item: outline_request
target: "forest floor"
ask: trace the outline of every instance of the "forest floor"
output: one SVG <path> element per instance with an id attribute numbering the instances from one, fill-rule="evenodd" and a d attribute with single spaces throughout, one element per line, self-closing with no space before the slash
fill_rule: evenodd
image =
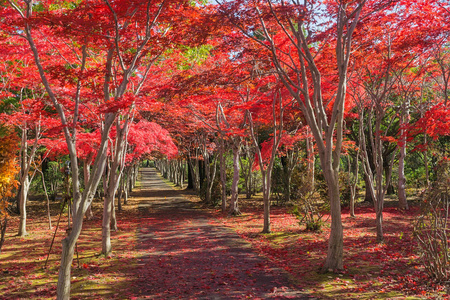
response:
<path id="1" fill-rule="evenodd" d="M 151 169 L 142 169 L 143 180 L 121 212 L 117 212 L 119 230 L 112 233 L 113 254 L 107 257 L 99 255 L 101 248 L 101 202 L 96 200 L 94 208 L 96 219 L 85 220 L 78 244 L 78 257 L 73 260 L 71 299 L 321 299 L 448 299 L 445 287 L 432 283 L 426 275 L 415 253 L 416 246 L 412 234 L 412 221 L 417 214 L 416 207 L 404 213 L 389 205 L 385 209 L 385 243 L 380 245 L 375 242 L 374 212 L 372 207 L 358 204 L 355 218 L 350 217 L 348 211 L 343 211 L 344 237 L 344 272 L 324 274 L 318 272 L 327 252 L 328 225 L 319 233 L 306 232 L 303 226 L 299 226 L 296 218 L 283 207 L 272 207 L 272 234 L 262 234 L 262 199 L 240 200 L 242 216 L 230 217 L 214 209 L 205 209 L 194 195 L 163 183 Z M 5 243 L 0 254 L 0 299 L 46 299 L 55 297 L 61 242 L 68 225 L 66 211 L 62 216 L 47 266 L 44 268 L 59 214 L 59 203 L 51 202 L 53 230 L 49 230 L 45 201 L 35 200 L 29 202 L 28 228 L 29 236 L 17 238 L 18 216 L 10 218 Z"/>

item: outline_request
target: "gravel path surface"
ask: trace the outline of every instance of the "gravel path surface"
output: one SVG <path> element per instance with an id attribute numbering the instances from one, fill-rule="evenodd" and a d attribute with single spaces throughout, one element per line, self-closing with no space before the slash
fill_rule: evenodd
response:
<path id="1" fill-rule="evenodd" d="M 143 199 L 139 207 L 143 217 L 138 233 L 139 242 L 138 247 L 142 252 L 137 271 L 140 299 L 310 299 L 288 279 L 286 273 L 273 267 L 267 260 L 254 252 L 250 245 L 230 229 L 216 224 L 214 218 L 206 211 L 196 207 L 195 203 L 188 200 L 182 194 L 165 183 L 154 169 L 144 167 L 141 171 L 142 184 L 139 197 Z"/>

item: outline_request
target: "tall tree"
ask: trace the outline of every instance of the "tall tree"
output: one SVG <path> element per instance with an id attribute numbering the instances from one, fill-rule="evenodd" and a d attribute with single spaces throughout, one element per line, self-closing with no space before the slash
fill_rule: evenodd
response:
<path id="1" fill-rule="evenodd" d="M 189 32 L 183 30 L 183 15 L 197 9 L 186 1 L 113 1 L 74 1 L 50 3 L 28 0 L 24 1 L 8 1 L 8 5 L 0 6 L 0 16 L 5 20 L 0 28 L 11 36 L 20 36 L 26 41 L 47 94 L 59 116 L 70 156 L 73 194 L 73 225 L 70 233 L 64 240 L 58 282 L 57 299 L 68 299 L 70 294 L 71 265 L 75 248 L 75 244 L 81 231 L 84 215 L 91 202 L 105 168 L 109 133 L 120 110 L 131 105 L 130 98 L 126 96 L 131 82 L 138 86 L 145 73 L 145 66 L 160 49 L 168 46 L 172 41 L 168 31 L 189 37 Z M 80 190 L 77 148 L 77 126 L 84 120 L 81 111 L 85 108 L 93 109 L 98 120 L 97 127 L 101 132 L 101 138 L 88 183 L 84 190 Z"/>
<path id="2" fill-rule="evenodd" d="M 342 226 L 338 178 L 339 174 L 340 157 L 343 139 L 343 120 L 346 95 L 347 73 L 352 51 L 352 36 L 360 19 L 389 5 L 393 1 L 305 1 L 279 2 L 269 1 L 234 1 L 221 4 L 221 10 L 232 23 L 238 27 L 243 34 L 252 40 L 270 55 L 276 72 L 282 82 L 299 105 L 312 132 L 319 154 L 321 167 L 328 187 L 328 194 L 331 211 L 331 229 L 327 257 L 323 266 L 324 270 L 343 269 L 343 230 Z M 323 81 L 325 75 L 332 76 L 336 84 L 329 83 L 327 87 Z M 326 88 L 331 89 L 327 93 Z"/>

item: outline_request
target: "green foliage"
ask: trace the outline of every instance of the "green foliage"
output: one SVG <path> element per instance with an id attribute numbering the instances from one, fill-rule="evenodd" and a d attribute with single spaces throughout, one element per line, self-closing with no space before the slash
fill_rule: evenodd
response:
<path id="1" fill-rule="evenodd" d="M 351 185 L 354 179 L 354 178 L 353 174 L 350 174 L 346 171 L 341 171 L 339 174 L 339 182 L 340 194 L 341 204 L 346 207 L 349 207 L 351 198 Z"/>
<path id="2" fill-rule="evenodd" d="M 74 0 L 68 1 L 62 0 L 60 1 L 55 1 L 51 4 L 49 6 L 49 10 L 54 10 L 65 9 L 72 10 L 77 8 L 82 1 L 83 0 L 79 0 L 73 1 Z M 41 3 L 38 3 L 38 8 L 39 6 L 42 11 L 43 9 L 43 7 Z M 36 8 L 33 9 L 36 10 Z"/>
<path id="3" fill-rule="evenodd" d="M 325 222 L 324 217 L 325 213 L 329 211 L 329 206 L 327 201 L 323 201 L 321 194 L 312 184 L 312 180 L 306 175 L 307 173 L 304 169 L 298 168 L 293 173 L 292 179 L 293 203 L 293 207 L 290 212 L 296 217 L 300 225 L 305 225 L 306 231 L 320 232 Z"/>
<path id="4" fill-rule="evenodd" d="M 424 165 L 425 153 L 418 151 L 410 151 L 406 157 L 405 166 L 405 173 L 407 180 L 408 187 L 421 188 L 425 187 L 427 183 L 426 180 L 426 170 Z M 430 166 L 428 171 L 430 176 L 432 175 L 432 171 L 431 164 L 432 164 L 430 155 L 427 152 L 427 160 Z M 392 182 L 396 182 L 397 177 L 392 178 Z M 397 173 L 393 171 L 393 175 L 397 175 Z"/>
<path id="5" fill-rule="evenodd" d="M 305 193 L 303 197 L 297 200 L 290 212 L 297 218 L 299 225 L 305 225 L 306 231 L 321 232 L 322 228 L 326 221 L 324 219 L 325 213 L 329 211 L 329 207 L 326 202 L 321 201 L 320 199 L 314 191 L 310 191 Z"/>
<path id="6" fill-rule="evenodd" d="M 222 188 L 219 176 L 216 176 L 214 180 L 213 185 L 211 192 L 211 197 L 210 202 L 206 202 L 206 192 L 207 188 L 206 181 L 202 183 L 200 188 L 199 195 L 200 198 L 206 205 L 214 207 L 218 206 L 221 202 L 221 192 Z"/>
<path id="7" fill-rule="evenodd" d="M 342 171 L 339 174 L 339 193 L 341 201 L 341 205 L 346 207 L 350 205 L 351 194 L 350 183 L 353 177 L 349 175 L 348 172 Z M 322 173 L 319 173 L 316 177 L 316 185 L 317 191 L 323 199 L 328 199 L 328 188 L 325 180 Z"/>
<path id="8" fill-rule="evenodd" d="M 272 183 L 271 188 L 272 194 L 272 198 L 275 198 L 278 202 L 284 198 L 283 196 L 285 191 L 285 187 L 284 182 L 285 178 L 284 173 L 283 166 L 279 157 L 276 157 L 274 163 L 272 174 Z"/>
<path id="9" fill-rule="evenodd" d="M 211 55 L 210 52 L 214 46 L 210 45 L 201 45 L 197 47 L 193 47 L 183 46 L 182 49 L 182 56 L 186 59 L 180 63 L 178 67 L 183 70 L 186 70 L 191 68 L 195 65 L 200 65 Z"/>
<path id="10" fill-rule="evenodd" d="M 55 161 L 50 161 L 46 170 L 44 170 L 45 178 L 46 185 L 48 190 L 52 196 L 55 196 L 59 188 L 63 185 L 64 177 L 61 171 L 60 170 L 59 163 Z"/>
<path id="11" fill-rule="evenodd" d="M 11 114 L 14 111 L 19 107 L 19 102 L 18 97 L 4 97 L 0 102 L 0 112 L 7 114 Z"/>

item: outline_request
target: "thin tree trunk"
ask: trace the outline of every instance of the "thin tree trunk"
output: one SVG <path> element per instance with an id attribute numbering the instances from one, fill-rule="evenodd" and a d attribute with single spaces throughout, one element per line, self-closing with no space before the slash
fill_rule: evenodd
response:
<path id="1" fill-rule="evenodd" d="M 124 205 L 127 205 L 128 197 L 128 185 L 129 179 L 128 181 L 129 175 L 129 167 L 127 167 L 125 173 L 124 172 L 123 185 L 123 193 Z"/>
<path id="2" fill-rule="evenodd" d="M 188 158 L 187 162 L 188 170 L 188 183 L 187 188 L 190 189 L 194 189 L 194 182 L 192 166 L 191 158 Z"/>
<path id="3" fill-rule="evenodd" d="M 372 182 L 370 180 L 367 174 L 364 174 L 365 188 L 365 198 L 364 200 L 365 202 L 374 203 L 374 198 L 373 198 L 371 193 L 370 192 Z"/>
<path id="4" fill-rule="evenodd" d="M 117 223 L 115 211 L 115 195 L 120 183 L 121 175 L 123 172 L 124 166 L 124 162 L 127 146 L 128 123 L 130 120 L 126 118 L 121 125 L 117 119 L 116 124 L 116 139 L 113 152 L 111 166 L 109 173 L 109 177 L 105 196 L 104 205 L 102 225 L 102 254 L 108 255 L 112 252 L 110 239 L 111 237 L 110 230 L 117 231 Z"/>
<path id="5" fill-rule="evenodd" d="M 217 168 L 217 157 L 215 157 L 214 156 L 213 161 L 212 171 L 210 171 L 210 177 L 209 182 L 207 188 L 207 192 L 209 195 L 210 202 L 212 202 L 212 190 L 214 186 L 215 179 Z M 207 167 L 210 169 L 209 163 Z M 216 204 L 214 203 L 213 203 L 214 205 Z"/>
<path id="6" fill-rule="evenodd" d="M 241 213 L 238 204 L 238 195 L 239 197 L 238 188 L 239 178 L 240 166 L 239 162 L 240 148 L 240 142 L 238 141 L 234 141 L 233 152 L 233 179 L 231 189 L 230 210 L 230 214 L 233 215 L 240 215 Z"/>
<path id="7" fill-rule="evenodd" d="M 262 172 L 263 178 L 263 197 L 264 211 L 264 215 L 263 217 L 264 221 L 262 233 L 270 233 L 271 231 L 270 209 L 270 193 L 271 189 L 270 187 L 271 183 L 268 177 L 269 177 L 269 171 L 267 170 L 266 172 Z"/>
<path id="8" fill-rule="evenodd" d="M 405 165 L 406 149 L 406 140 L 404 146 L 403 144 L 400 148 L 399 162 L 398 169 L 398 190 L 399 208 L 403 210 L 408 210 L 409 208 L 408 203 L 406 197 L 406 178 L 404 170 Z"/>
<path id="9" fill-rule="evenodd" d="M 47 189 L 45 183 L 44 172 L 38 169 L 38 172 L 40 172 L 45 196 L 46 196 L 47 208 L 47 213 L 49 224 L 49 230 L 53 229 L 52 228 L 51 216 L 50 211 L 50 201 L 48 195 Z"/>
<path id="10" fill-rule="evenodd" d="M 180 160 L 179 163 L 179 184 L 181 189 L 184 189 L 185 170 L 185 168 L 183 160 Z"/>
<path id="11" fill-rule="evenodd" d="M 408 210 L 409 208 L 408 203 L 406 197 L 406 181 L 405 170 L 406 148 L 407 145 L 405 128 L 404 127 L 409 119 L 409 101 L 404 102 L 404 107 L 400 122 L 401 129 L 400 130 L 400 134 L 401 140 L 399 152 L 398 176 L 398 190 L 399 208 L 401 209 Z"/>
<path id="12" fill-rule="evenodd" d="M 117 221 L 116 217 L 115 202 L 115 196 L 113 195 L 111 203 L 111 230 L 113 231 L 117 231 Z"/>
<path id="13" fill-rule="evenodd" d="M 244 144 L 244 149 L 247 160 L 247 164 L 244 164 L 244 162 L 242 158 L 240 159 L 241 167 L 244 177 L 245 190 L 246 194 L 246 199 L 250 199 L 251 198 L 253 194 L 252 181 L 252 168 L 254 160 L 254 155 L 255 154 L 251 153 L 251 149 L 249 145 L 248 144 Z"/>
<path id="14" fill-rule="evenodd" d="M 204 158 L 203 164 L 205 172 L 205 176 L 206 182 L 204 183 L 205 185 L 205 201 L 207 204 L 211 204 L 211 187 L 213 183 L 211 179 L 211 171 L 209 155 L 206 149 L 206 145 L 204 145 L 205 148 L 203 156 Z"/>
<path id="15" fill-rule="evenodd" d="M 225 147 L 225 142 L 223 136 L 221 136 L 220 139 L 219 157 L 220 159 L 220 178 L 222 187 L 221 192 L 221 201 L 222 213 L 226 212 L 227 201 L 226 180 L 226 166 Z"/>
<path id="16" fill-rule="evenodd" d="M 310 186 L 311 191 L 314 190 L 315 180 L 315 162 L 314 147 L 314 143 L 312 137 L 307 137 L 306 139 L 307 159 L 307 165 L 308 175 Z M 309 126 L 307 129 L 307 133 L 309 136 L 310 132 Z"/>
<path id="17" fill-rule="evenodd" d="M 123 173 L 122 176 L 121 175 L 119 186 L 117 199 L 118 205 L 118 211 L 122 211 L 122 207 L 121 200 L 123 196 L 123 191 L 124 179 L 125 177 Z"/>
<path id="18" fill-rule="evenodd" d="M 357 190 L 359 171 L 358 161 L 359 153 L 360 150 L 358 149 L 353 160 L 353 165 L 351 162 L 350 155 L 348 159 L 349 161 L 349 176 L 351 179 L 350 174 L 354 175 L 353 176 L 352 181 L 350 185 L 351 196 L 350 201 L 350 216 L 355 217 L 355 203 Z"/>
<path id="19" fill-rule="evenodd" d="M 32 177 L 30 180 L 29 172 L 36 153 L 39 133 L 40 131 L 38 126 L 36 126 L 36 136 L 34 144 L 31 150 L 28 152 L 27 134 L 28 130 L 24 129 L 22 130 L 21 149 L 20 153 L 21 153 L 20 161 L 21 169 L 20 176 L 19 205 L 19 210 L 20 214 L 18 236 L 24 236 L 28 235 L 26 228 L 27 214 L 26 210 L 26 206 L 28 198 L 28 194 Z"/>
<path id="20" fill-rule="evenodd" d="M 87 161 L 92 159 L 89 156 L 87 159 L 83 161 L 84 182 L 84 184 L 85 188 L 88 184 L 90 179 L 90 163 Z M 85 215 L 87 216 L 85 217 L 89 220 L 93 219 L 92 204 L 92 203 L 90 204 L 88 208 Z"/>
<path id="21" fill-rule="evenodd" d="M 0 220 L 0 253 L 1 255 L 1 250 L 4 243 L 5 239 L 6 230 L 8 221 L 7 217 L 5 216 L 3 220 Z"/>
<path id="22" fill-rule="evenodd" d="M 101 253 L 105 255 L 106 256 L 110 254 L 112 249 L 111 248 L 111 241 L 110 239 L 111 235 L 110 231 L 111 217 L 112 206 L 110 202 L 111 202 L 111 197 L 106 192 L 104 199 L 103 209 L 102 226 L 102 249 Z"/>

